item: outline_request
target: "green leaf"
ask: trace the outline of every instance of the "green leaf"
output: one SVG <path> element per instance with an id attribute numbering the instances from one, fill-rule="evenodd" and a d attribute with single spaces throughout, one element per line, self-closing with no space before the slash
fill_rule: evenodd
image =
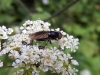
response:
<path id="1" fill-rule="evenodd" d="M 11 3 L 12 5 L 13 0 L 0 0 L 0 10 L 6 10 L 7 8 L 11 8 Z"/>
<path id="2" fill-rule="evenodd" d="M 100 25 L 98 25 L 97 27 L 96 25 L 96 29 L 99 33 L 100 31 Z"/>
<path id="3" fill-rule="evenodd" d="M 89 20 L 87 16 L 83 15 L 80 20 L 85 23 L 87 23 Z"/>
<path id="4" fill-rule="evenodd" d="M 40 7 L 38 7 L 37 6 L 36 11 L 41 12 L 43 12 L 43 9 Z"/>
<path id="5" fill-rule="evenodd" d="M 72 27 L 71 26 L 67 24 L 63 24 L 62 27 L 63 25 L 64 31 L 65 29 L 67 33 L 73 32 L 72 31 Z"/>
<path id="6" fill-rule="evenodd" d="M 50 18 L 50 14 L 46 12 L 42 13 L 36 13 L 32 15 L 32 19 L 35 20 L 39 19 L 43 20 L 48 18 L 49 16 Z"/>
<path id="7" fill-rule="evenodd" d="M 76 33 L 74 34 L 78 35 L 85 36 L 83 35 L 87 33 L 86 30 L 79 25 L 74 24 L 72 27 L 73 29 L 73 33 Z"/>
<path id="8" fill-rule="evenodd" d="M 12 16 L 6 14 L 2 14 L 1 16 L 0 14 L 0 18 L 3 18 L 1 19 L 0 19 L 0 23 L 7 22 L 5 23 L 10 23 L 14 21 L 16 19 L 14 18 L 16 17 Z"/>
<path id="9" fill-rule="evenodd" d="M 98 47 L 94 42 L 89 40 L 84 39 L 80 41 L 80 43 L 79 47 L 82 51 L 85 56 L 88 57 L 92 57 L 96 52 L 97 54 Z"/>

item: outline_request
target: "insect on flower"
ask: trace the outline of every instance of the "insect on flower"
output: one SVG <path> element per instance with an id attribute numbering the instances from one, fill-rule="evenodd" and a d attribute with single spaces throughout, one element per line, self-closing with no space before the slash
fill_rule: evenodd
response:
<path id="1" fill-rule="evenodd" d="M 22 41 L 22 45 L 24 45 L 28 46 L 29 45 L 26 41 Z"/>
<path id="2" fill-rule="evenodd" d="M 44 46 L 38 46 L 39 49 L 44 49 L 46 47 Z"/>
<path id="3" fill-rule="evenodd" d="M 40 32 L 33 33 L 28 36 L 33 40 L 44 41 L 48 40 L 46 41 L 49 41 L 51 44 L 51 40 L 58 40 L 62 38 L 62 34 L 60 32 L 54 31 L 38 31 Z"/>

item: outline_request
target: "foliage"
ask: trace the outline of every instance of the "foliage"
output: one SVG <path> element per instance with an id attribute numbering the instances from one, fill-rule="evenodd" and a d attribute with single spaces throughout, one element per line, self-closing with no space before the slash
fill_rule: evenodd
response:
<path id="1" fill-rule="evenodd" d="M 100 58 L 100 1 L 98 0 L 80 0 L 80 1 L 76 3 L 77 4 L 71 6 L 68 10 L 66 10 L 59 15 L 56 16 L 51 19 L 47 20 L 51 23 L 52 23 L 52 26 L 56 28 L 56 27 L 60 27 L 61 29 L 66 31 L 68 33 L 74 35 L 80 39 L 80 41 L 79 50 L 74 54 L 73 55 L 77 60 L 79 62 L 80 66 L 78 67 L 80 71 L 86 69 L 90 70 L 91 74 L 94 75 L 100 75 L 100 64 L 99 66 Z M 53 14 L 53 13 L 58 11 L 64 7 L 73 0 L 49 0 L 49 3 L 45 5 L 45 4 L 42 3 L 42 0 L 0 0 L 0 25 L 6 25 L 13 28 L 17 25 L 18 26 L 25 22 L 24 21 L 29 19 L 33 20 L 40 19 L 45 20 Z M 2 72 L 0 68 L 0 74 L 4 74 L 7 72 L 8 74 L 8 70 L 5 71 L 5 69 L 2 70 Z M 4 60 L 7 58 L 5 57 L 1 58 L 5 61 L 11 61 L 10 59 Z M 14 70 L 10 70 L 9 75 L 11 75 L 10 72 Z M 5 63 L 7 64 L 8 63 L 9 65 L 9 62 Z M 49 72 L 48 74 L 50 75 Z"/>

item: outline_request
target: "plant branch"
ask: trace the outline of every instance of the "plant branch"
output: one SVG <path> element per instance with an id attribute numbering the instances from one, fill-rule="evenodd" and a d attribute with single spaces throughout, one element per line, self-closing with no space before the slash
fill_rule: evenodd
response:
<path id="1" fill-rule="evenodd" d="M 60 14 L 66 10 L 80 0 L 74 0 L 68 4 L 63 8 L 60 10 L 56 12 L 48 18 L 43 21 L 45 21 L 49 20 Z"/>
<path id="2" fill-rule="evenodd" d="M 20 5 L 25 9 L 28 14 L 30 13 L 28 9 L 23 3 L 21 0 L 17 0 Z"/>
<path id="3" fill-rule="evenodd" d="M 31 13 L 34 13 L 36 9 L 36 0 L 33 0 L 32 8 Z"/>
<path id="4" fill-rule="evenodd" d="M 4 67 L 0 67 L 3 68 L 15 68 L 12 66 L 2 66 Z"/>

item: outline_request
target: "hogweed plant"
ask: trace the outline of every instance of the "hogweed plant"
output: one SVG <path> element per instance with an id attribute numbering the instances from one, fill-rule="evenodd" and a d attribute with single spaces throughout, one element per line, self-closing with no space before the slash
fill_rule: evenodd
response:
<path id="1" fill-rule="evenodd" d="M 73 37 L 73 36 L 68 34 L 60 29 L 60 28 L 55 29 L 51 29 L 49 28 L 50 24 L 48 22 L 44 22 L 40 20 L 33 21 L 27 20 L 20 28 L 20 33 L 10 35 L 13 31 L 13 29 L 9 28 L 8 29 L 4 26 L 0 26 L 0 56 L 7 55 L 12 59 L 14 60 L 9 66 L 13 68 L 19 68 L 19 70 L 18 71 L 13 73 L 13 75 L 39 75 L 40 70 L 41 71 L 45 72 L 50 71 L 53 73 L 59 73 L 63 75 L 76 75 L 76 71 L 77 72 L 79 71 L 73 66 L 77 66 L 79 65 L 77 61 L 74 59 L 73 58 L 69 53 L 65 54 L 64 51 L 65 50 L 67 49 L 71 51 L 69 52 L 76 52 L 76 49 L 78 49 L 78 47 L 77 45 L 79 44 L 78 39 Z M 49 43 L 49 41 L 45 40 L 46 45 L 44 47 L 41 43 L 40 45 L 41 41 L 34 40 L 29 37 L 29 35 L 40 31 L 49 31 L 60 32 L 62 35 L 61 39 L 57 40 L 50 40 L 52 44 Z M 2 60 L 0 60 L 0 67 L 5 67 L 2 65 L 4 65 Z M 6 39 L 8 41 L 3 42 L 1 47 L 1 41 L 2 39 Z M 56 46 L 52 45 L 53 43 L 57 44 Z M 42 48 L 39 48 L 40 47 Z"/>

